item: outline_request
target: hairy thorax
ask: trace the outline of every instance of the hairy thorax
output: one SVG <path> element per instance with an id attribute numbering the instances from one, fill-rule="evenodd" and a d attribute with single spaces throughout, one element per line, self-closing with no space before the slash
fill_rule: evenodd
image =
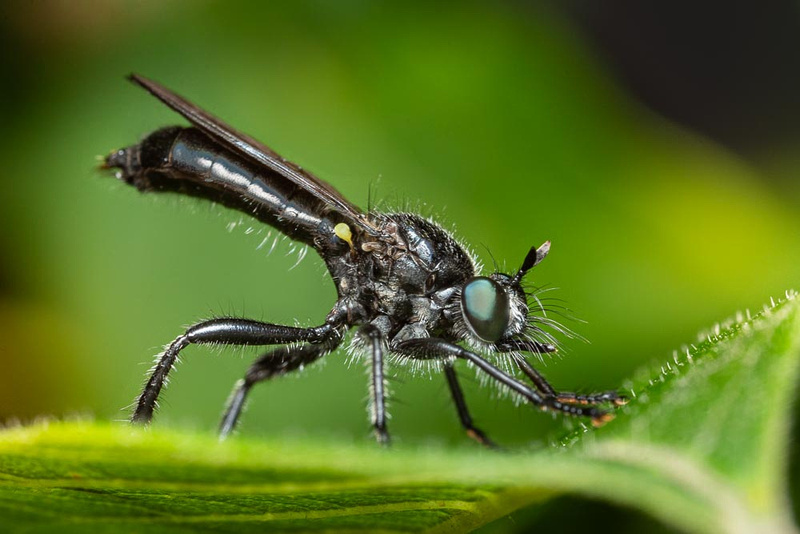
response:
<path id="1" fill-rule="evenodd" d="M 396 341 L 431 335 L 441 335 L 452 325 L 445 310 L 453 297 L 453 289 L 475 275 L 476 268 L 474 260 L 451 235 L 425 218 L 410 213 L 373 214 L 373 222 L 379 230 L 375 235 L 363 234 L 354 236 L 349 251 L 339 258 L 330 258 L 327 263 L 336 281 L 339 298 L 339 307 L 345 308 L 350 317 L 357 316 L 362 323 L 373 322 L 387 337 Z"/>

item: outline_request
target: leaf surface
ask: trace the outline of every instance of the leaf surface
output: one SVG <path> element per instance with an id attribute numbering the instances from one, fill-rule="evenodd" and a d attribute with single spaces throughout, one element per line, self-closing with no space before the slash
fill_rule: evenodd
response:
<path id="1" fill-rule="evenodd" d="M 564 494 L 576 494 L 635 507 L 678 529 L 695 532 L 795 532 L 785 485 L 792 405 L 800 355 L 800 302 L 790 293 L 788 299 L 750 318 L 748 314 L 724 326 L 719 326 L 655 370 L 644 370 L 630 382 L 631 402 L 619 411 L 616 419 L 601 429 L 580 428 L 549 448 L 500 454 L 485 450 L 396 447 L 385 451 L 373 445 L 236 439 L 222 444 L 208 436 L 155 428 L 145 431 L 123 425 L 85 422 L 44 423 L 4 430 L 0 435 L 0 523 L 10 532 L 274 532 L 297 531 L 356 532 L 460 532 L 479 527 L 520 508 Z"/>

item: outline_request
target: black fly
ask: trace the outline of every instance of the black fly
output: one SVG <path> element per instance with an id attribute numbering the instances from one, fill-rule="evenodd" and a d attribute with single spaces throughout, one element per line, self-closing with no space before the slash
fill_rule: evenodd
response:
<path id="1" fill-rule="evenodd" d="M 378 442 L 388 443 L 385 404 L 385 378 L 387 357 L 434 362 L 446 377 L 461 423 L 470 437 L 489 447 L 494 443 L 472 423 L 453 364 L 460 358 L 514 394 L 543 410 L 590 418 L 594 424 L 602 424 L 613 416 L 597 405 L 623 403 L 625 399 L 614 391 L 591 395 L 557 392 L 528 362 L 523 353 L 540 354 L 555 351 L 554 339 L 539 326 L 555 326 L 529 308 L 522 281 L 527 272 L 544 259 L 550 248 L 549 242 L 530 250 L 516 273 L 481 275 L 474 258 L 450 234 L 431 221 L 410 213 L 364 212 L 319 178 L 286 160 L 256 140 L 237 131 L 161 85 L 135 74 L 129 78 L 189 121 L 193 127 L 168 127 L 155 131 L 138 144 L 111 153 L 102 167 L 116 169 L 116 177 L 143 192 L 172 192 L 201 197 L 241 211 L 316 250 L 326 264 L 339 296 L 323 324 L 308 329 L 230 317 L 214 318 L 194 325 L 167 346 L 137 401 L 132 422 L 150 423 L 161 389 L 181 350 L 191 344 L 281 345 L 258 358 L 235 387 L 220 425 L 221 437 L 227 436 L 235 427 L 248 393 L 256 383 L 294 371 L 338 349 L 349 329 L 356 327 L 355 346 L 370 362 L 370 415 Z M 506 359 L 530 381 L 530 386 L 478 353 L 488 354 L 492 360 Z"/>

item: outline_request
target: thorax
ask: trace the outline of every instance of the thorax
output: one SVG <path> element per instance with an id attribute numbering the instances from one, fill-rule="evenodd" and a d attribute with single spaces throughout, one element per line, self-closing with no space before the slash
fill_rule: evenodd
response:
<path id="1" fill-rule="evenodd" d="M 474 260 L 449 233 L 433 222 L 414 214 L 398 213 L 394 214 L 372 214 L 373 221 L 379 229 L 375 236 L 363 233 L 353 235 L 353 248 L 340 256 L 325 259 L 336 283 L 339 296 L 339 306 L 346 308 L 352 325 L 374 321 L 388 336 L 393 337 L 405 328 L 409 332 L 433 334 L 437 330 L 446 328 L 447 321 L 443 312 L 451 293 L 450 288 L 457 287 L 475 274 Z"/>

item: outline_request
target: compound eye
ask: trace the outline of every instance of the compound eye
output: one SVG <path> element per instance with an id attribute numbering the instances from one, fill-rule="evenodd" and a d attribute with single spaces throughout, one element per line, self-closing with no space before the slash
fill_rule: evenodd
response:
<path id="1" fill-rule="evenodd" d="M 461 297 L 461 303 L 463 314 L 474 333 L 483 340 L 489 342 L 495 342 L 499 340 L 508 327 L 510 314 L 508 298 L 505 291 L 494 281 L 485 277 L 475 277 L 464 286 Z"/>

